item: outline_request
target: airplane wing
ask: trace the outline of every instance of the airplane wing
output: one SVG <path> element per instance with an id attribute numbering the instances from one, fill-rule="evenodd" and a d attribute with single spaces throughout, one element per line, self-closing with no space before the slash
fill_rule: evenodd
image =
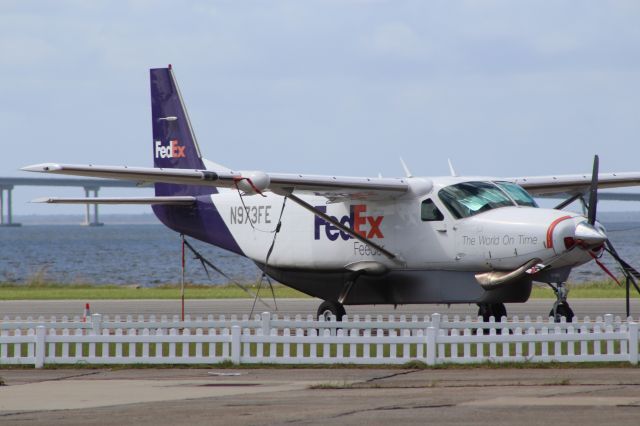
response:
<path id="1" fill-rule="evenodd" d="M 638 193 L 607 192 L 598 192 L 598 200 L 619 201 L 640 201 L 640 194 Z M 568 194 L 563 194 L 540 195 L 535 197 L 550 199 L 565 199 Z"/>
<path id="2" fill-rule="evenodd" d="M 264 191 L 270 191 L 281 194 L 290 193 L 294 191 L 305 191 L 332 198 L 373 199 L 395 198 L 404 194 L 410 189 L 406 180 L 399 178 L 342 177 L 336 176 L 268 173 L 258 171 L 242 172 L 223 170 L 171 169 L 118 166 L 78 165 L 44 163 L 25 167 L 21 170 L 36 172 L 127 180 L 145 183 L 168 183 L 173 184 L 238 188 L 244 192 L 257 193 Z"/>
<path id="3" fill-rule="evenodd" d="M 546 196 L 563 195 L 571 196 L 588 192 L 591 184 L 591 174 L 582 174 L 580 175 L 567 175 L 545 176 L 523 177 L 507 178 L 506 180 L 518 184 L 527 190 L 531 195 L 542 197 Z M 640 186 L 640 172 L 627 172 L 623 173 L 602 173 L 598 174 L 598 185 L 599 189 L 635 186 Z"/>

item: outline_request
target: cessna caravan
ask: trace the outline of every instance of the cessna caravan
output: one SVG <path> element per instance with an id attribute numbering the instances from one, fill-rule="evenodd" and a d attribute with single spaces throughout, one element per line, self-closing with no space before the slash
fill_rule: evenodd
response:
<path id="1" fill-rule="evenodd" d="M 573 318 L 565 284 L 573 268 L 598 258 L 607 250 L 620 262 L 627 277 L 636 285 L 637 271 L 620 259 L 608 240 L 604 227 L 596 220 L 597 189 L 640 185 L 640 173 L 599 173 L 597 156 L 591 174 L 508 178 L 455 176 L 435 177 L 414 177 L 407 170 L 406 176 L 396 178 L 287 174 L 229 168 L 205 159 L 198 144 L 171 66 L 150 70 L 152 114 L 152 141 L 154 168 L 46 163 L 22 168 L 27 171 L 129 180 L 155 185 L 155 197 L 61 199 L 47 198 L 39 201 L 57 203 L 149 204 L 160 221 L 175 231 L 247 257 L 274 280 L 323 300 L 317 314 L 343 317 L 346 305 L 375 304 L 479 304 L 479 314 L 485 318 L 506 316 L 505 303 L 527 302 L 534 282 L 549 283 L 557 297 L 550 314 L 555 317 Z M 532 196 L 564 196 L 567 200 L 554 209 L 540 208 Z M 582 200 L 588 211 L 587 216 L 562 210 L 574 200 Z"/>

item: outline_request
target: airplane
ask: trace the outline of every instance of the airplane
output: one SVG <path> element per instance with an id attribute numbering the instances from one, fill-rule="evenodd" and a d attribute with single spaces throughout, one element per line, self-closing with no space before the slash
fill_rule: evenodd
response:
<path id="1" fill-rule="evenodd" d="M 636 287 L 640 274 L 617 255 L 596 215 L 598 188 L 640 186 L 640 172 L 620 173 L 599 173 L 599 159 L 595 156 L 592 174 L 500 178 L 476 176 L 457 176 L 451 166 L 451 177 L 414 177 L 403 162 L 407 176 L 396 178 L 269 173 L 257 170 L 238 171 L 203 158 L 172 67 L 150 69 L 154 168 L 46 163 L 23 167 L 25 171 L 129 180 L 155 185 L 155 197 L 93 198 L 46 198 L 33 201 L 56 203 L 148 204 L 162 223 L 177 232 L 252 259 L 271 279 L 322 300 L 317 316 L 343 318 L 345 305 L 378 304 L 477 304 L 484 320 L 506 316 L 505 303 L 527 302 L 534 282 L 549 283 L 557 296 L 550 313 L 558 322 L 562 316 L 571 321 L 574 314 L 568 303 L 566 283 L 572 268 L 599 258 L 606 250 L 619 262 L 628 281 Z M 539 207 L 532 196 L 565 196 L 566 200 L 553 209 Z M 587 211 L 586 216 L 561 209 L 579 199 Z"/>

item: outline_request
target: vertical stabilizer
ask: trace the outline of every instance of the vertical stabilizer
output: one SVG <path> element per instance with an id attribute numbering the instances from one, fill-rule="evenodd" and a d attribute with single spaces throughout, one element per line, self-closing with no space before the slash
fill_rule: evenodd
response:
<path id="1" fill-rule="evenodd" d="M 174 74 L 173 69 L 169 67 L 150 70 L 150 81 L 152 110 L 153 148 L 154 167 L 162 168 L 205 169 L 199 147 Z M 203 192 L 204 188 L 165 184 L 156 184 L 156 195 L 196 195 Z M 207 193 L 215 192 L 215 189 L 205 189 Z"/>
<path id="2" fill-rule="evenodd" d="M 176 168 L 181 169 L 206 169 L 179 89 L 171 65 L 168 68 L 150 69 L 150 80 L 152 111 L 153 151 L 154 167 L 166 169 Z M 188 206 L 166 205 L 152 205 L 153 211 L 161 222 L 175 231 L 207 242 L 237 253 L 243 253 L 222 219 L 210 195 L 218 193 L 216 187 L 204 186 L 155 183 L 155 191 L 157 196 L 178 196 L 187 195 L 196 197 L 196 204 Z"/>

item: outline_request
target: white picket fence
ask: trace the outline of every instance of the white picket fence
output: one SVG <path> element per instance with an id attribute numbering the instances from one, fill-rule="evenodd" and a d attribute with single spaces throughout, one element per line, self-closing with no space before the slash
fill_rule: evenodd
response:
<path id="1" fill-rule="evenodd" d="M 111 319 L 95 313 L 88 322 L 50 319 L 5 319 L 0 322 L 0 365 L 34 365 L 37 369 L 47 364 L 207 364 L 226 362 L 237 364 L 271 363 L 278 364 L 402 364 L 417 360 L 432 365 L 448 363 L 519 362 L 603 362 L 620 361 L 638 364 L 638 323 L 609 315 L 592 320 L 588 318 L 572 323 L 554 323 L 548 319 L 504 318 L 502 322 L 483 322 L 477 319 L 442 316 L 438 314 L 421 317 L 346 317 L 342 322 L 317 320 L 311 317 L 280 317 L 266 312 L 253 318 L 200 317 L 181 321 L 177 318 L 131 317 Z"/>

